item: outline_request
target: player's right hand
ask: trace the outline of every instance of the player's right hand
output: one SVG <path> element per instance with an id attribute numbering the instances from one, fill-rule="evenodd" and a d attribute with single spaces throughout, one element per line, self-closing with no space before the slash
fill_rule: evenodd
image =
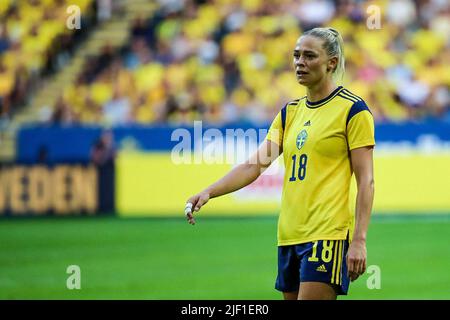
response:
<path id="1" fill-rule="evenodd" d="M 193 225 L 195 224 L 195 220 L 193 214 L 194 212 L 198 212 L 202 206 L 208 202 L 210 197 L 209 193 L 207 192 L 202 192 L 189 198 L 186 203 L 185 210 L 185 214 L 187 218 L 188 223 Z"/>

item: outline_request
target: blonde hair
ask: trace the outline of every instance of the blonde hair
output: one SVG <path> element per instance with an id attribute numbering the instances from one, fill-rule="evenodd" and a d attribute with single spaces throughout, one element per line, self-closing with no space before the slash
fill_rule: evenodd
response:
<path id="1" fill-rule="evenodd" d="M 343 41 L 342 37 L 336 29 L 330 28 L 314 28 L 304 33 L 303 36 L 310 35 L 323 40 L 323 47 L 329 57 L 338 57 L 338 63 L 332 74 L 334 80 L 342 83 L 345 71 L 345 62 Z"/>

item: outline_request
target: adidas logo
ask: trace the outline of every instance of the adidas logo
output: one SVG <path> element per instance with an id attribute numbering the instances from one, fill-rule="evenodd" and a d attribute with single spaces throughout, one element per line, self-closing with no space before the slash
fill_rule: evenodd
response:
<path id="1" fill-rule="evenodd" d="M 324 265 L 324 264 L 320 265 L 316 270 L 316 271 L 323 272 L 327 272 L 327 270 Z"/>
<path id="2" fill-rule="evenodd" d="M 311 124 L 310 120 L 309 120 L 303 125 L 306 126 L 310 126 Z"/>

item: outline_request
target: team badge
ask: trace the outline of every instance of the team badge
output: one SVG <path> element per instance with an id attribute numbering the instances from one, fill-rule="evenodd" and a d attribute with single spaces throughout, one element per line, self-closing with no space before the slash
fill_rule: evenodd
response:
<path id="1" fill-rule="evenodd" d="M 297 136 L 296 145 L 299 150 L 302 148 L 305 143 L 307 139 L 308 135 L 306 130 L 302 130 Z"/>

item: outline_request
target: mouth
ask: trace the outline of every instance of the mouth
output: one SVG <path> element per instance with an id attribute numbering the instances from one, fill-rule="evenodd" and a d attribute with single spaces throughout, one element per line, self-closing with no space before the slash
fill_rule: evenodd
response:
<path id="1" fill-rule="evenodd" d="M 308 74 L 308 72 L 299 70 L 297 70 L 296 73 L 297 77 L 302 77 Z"/>

